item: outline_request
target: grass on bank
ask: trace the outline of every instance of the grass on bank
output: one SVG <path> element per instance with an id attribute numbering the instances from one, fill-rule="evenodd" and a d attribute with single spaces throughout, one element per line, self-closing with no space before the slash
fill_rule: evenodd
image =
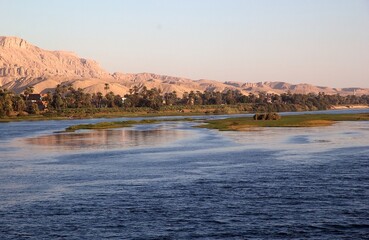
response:
<path id="1" fill-rule="evenodd" d="M 229 114 L 247 113 L 253 109 L 246 104 L 240 104 L 236 105 L 229 105 L 225 106 L 221 105 L 187 106 L 167 106 L 163 107 L 159 110 L 154 110 L 151 108 L 143 108 L 145 107 L 124 109 L 120 108 L 84 108 L 76 109 L 78 108 L 65 109 L 58 111 L 50 111 L 37 114 L 27 114 L 6 116 L 0 117 L 0 122 L 32 121 L 53 120 L 83 119 L 100 118 L 136 117 L 146 117 L 169 116 L 185 116 L 206 115 Z"/>
<path id="2" fill-rule="evenodd" d="M 333 124 L 338 121 L 369 121 L 369 114 L 303 114 L 305 115 L 300 115 L 282 116 L 282 118 L 278 120 L 255 120 L 251 117 L 239 118 L 231 118 L 215 120 L 211 120 L 205 121 L 206 124 L 199 126 L 203 128 L 216 129 L 223 131 L 240 131 L 251 130 L 257 127 L 310 127 L 329 126 Z"/>

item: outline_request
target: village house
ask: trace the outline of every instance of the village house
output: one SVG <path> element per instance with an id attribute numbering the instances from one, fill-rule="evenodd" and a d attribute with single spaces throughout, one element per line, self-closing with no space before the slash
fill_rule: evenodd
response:
<path id="1" fill-rule="evenodd" d="M 28 104 L 33 104 L 33 103 L 37 104 L 38 108 L 41 111 L 45 111 L 43 110 L 47 109 L 48 104 L 47 102 L 42 100 L 42 95 L 40 94 L 29 94 L 27 98 L 27 104 L 30 103 Z"/>

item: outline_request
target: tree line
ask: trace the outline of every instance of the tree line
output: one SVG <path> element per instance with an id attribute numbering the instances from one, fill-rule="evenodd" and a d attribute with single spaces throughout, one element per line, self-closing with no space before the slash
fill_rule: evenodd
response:
<path id="1" fill-rule="evenodd" d="M 76 89 L 71 85 L 58 85 L 53 92 L 49 92 L 42 97 L 42 104 L 46 106 L 47 111 L 54 111 L 59 112 L 67 109 L 94 108 L 120 108 L 124 109 L 137 108 L 149 108 L 158 111 L 167 106 L 180 106 L 178 107 L 194 106 L 227 105 L 226 106 L 239 105 L 249 106 L 245 110 L 257 112 L 269 112 L 323 110 L 328 109 L 333 105 L 369 104 L 369 95 L 364 95 L 358 96 L 354 95 L 342 96 L 338 94 L 334 95 L 328 95 L 324 93 L 294 94 L 289 92 L 281 94 L 272 94 L 264 92 L 244 94 L 237 90 L 228 90 L 223 92 L 215 91 L 194 91 L 186 92 L 180 97 L 176 92 L 162 93 L 162 90 L 156 88 L 148 89 L 144 86 L 141 87 L 135 86 L 126 94 L 122 96 L 113 93 L 110 89 L 109 84 L 105 84 L 105 94 L 99 92 L 91 94 L 85 92 L 80 88 Z M 40 110 L 40 102 L 30 101 L 29 98 L 34 91 L 33 87 L 28 87 L 20 94 L 16 94 L 6 89 L 0 87 L 0 116 L 10 116 L 15 114 L 37 114 Z"/>

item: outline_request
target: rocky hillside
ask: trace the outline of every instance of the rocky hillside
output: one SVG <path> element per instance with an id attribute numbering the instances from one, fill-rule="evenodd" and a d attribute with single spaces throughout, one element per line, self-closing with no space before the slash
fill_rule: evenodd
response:
<path id="1" fill-rule="evenodd" d="M 353 94 L 369 94 L 369 89 L 352 88 L 342 89 L 323 87 L 319 87 L 307 84 L 299 84 L 295 85 L 282 82 L 270 82 L 246 83 L 229 81 L 223 83 L 211 80 L 193 80 L 189 79 L 148 73 L 130 74 L 117 73 L 111 74 L 100 67 L 97 62 L 79 57 L 73 53 L 64 51 L 51 51 L 45 50 L 33 45 L 22 39 L 15 37 L 0 37 L 0 86 L 18 93 L 22 92 L 27 86 L 33 86 L 36 93 L 37 92 L 45 93 L 54 89 L 57 84 L 71 84 L 76 88 L 81 88 L 90 93 L 105 92 L 104 88 L 106 83 L 109 83 L 110 90 L 117 94 L 125 95 L 133 86 L 151 88 L 156 87 L 164 92 L 169 92 L 176 91 L 179 96 L 185 92 L 196 91 L 226 91 L 229 89 L 238 90 L 245 94 L 256 93 L 262 91 L 270 93 L 281 93 L 289 91 L 296 93 L 324 92 L 327 94 L 338 94 L 344 95 Z"/>
<path id="2" fill-rule="evenodd" d="M 91 78 L 100 79 L 111 78 L 111 76 L 94 61 L 81 58 L 74 54 L 74 53 L 62 51 L 50 51 L 44 50 L 33 45 L 22 39 L 15 37 L 0 37 L 0 85 L 1 85 L 17 92 L 21 91 L 28 85 L 41 85 L 41 87 L 50 88 L 55 88 L 54 83 L 61 83 L 67 80 L 74 79 L 82 79 Z M 53 79 L 47 84 L 42 84 L 43 81 Z M 44 90 L 39 88 L 38 90 Z"/>

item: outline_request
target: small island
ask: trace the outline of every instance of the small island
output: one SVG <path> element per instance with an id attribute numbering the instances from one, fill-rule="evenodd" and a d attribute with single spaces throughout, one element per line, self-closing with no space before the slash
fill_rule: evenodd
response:
<path id="1" fill-rule="evenodd" d="M 369 114 L 361 114 L 307 114 L 284 116 L 282 118 L 270 120 L 256 120 L 255 117 L 256 115 L 253 117 L 231 118 L 215 120 L 207 120 L 204 125 L 198 126 L 203 128 L 216 129 L 223 131 L 243 131 L 252 130 L 259 127 L 314 127 L 329 126 L 339 121 L 369 121 Z"/>
<path id="2" fill-rule="evenodd" d="M 117 128 L 130 127 L 135 124 L 148 124 L 158 122 L 155 120 L 147 120 L 135 121 L 131 120 L 129 121 L 125 121 L 105 122 L 101 122 L 93 124 L 80 124 L 71 126 L 66 128 L 65 131 L 68 132 L 76 132 L 74 131 L 85 129 L 85 130 L 92 129 L 108 129 Z"/>
<path id="3" fill-rule="evenodd" d="M 182 119 L 153 119 L 135 120 L 121 121 L 105 122 L 101 122 L 93 124 L 82 124 L 74 125 L 70 126 L 65 129 L 65 132 L 74 132 L 78 130 L 91 130 L 95 129 L 96 130 L 120 128 L 128 127 L 132 127 L 133 125 L 152 124 L 162 122 L 167 122 L 172 121 L 170 122 L 177 121 L 193 121 L 193 119 L 189 118 L 186 118 Z"/>

